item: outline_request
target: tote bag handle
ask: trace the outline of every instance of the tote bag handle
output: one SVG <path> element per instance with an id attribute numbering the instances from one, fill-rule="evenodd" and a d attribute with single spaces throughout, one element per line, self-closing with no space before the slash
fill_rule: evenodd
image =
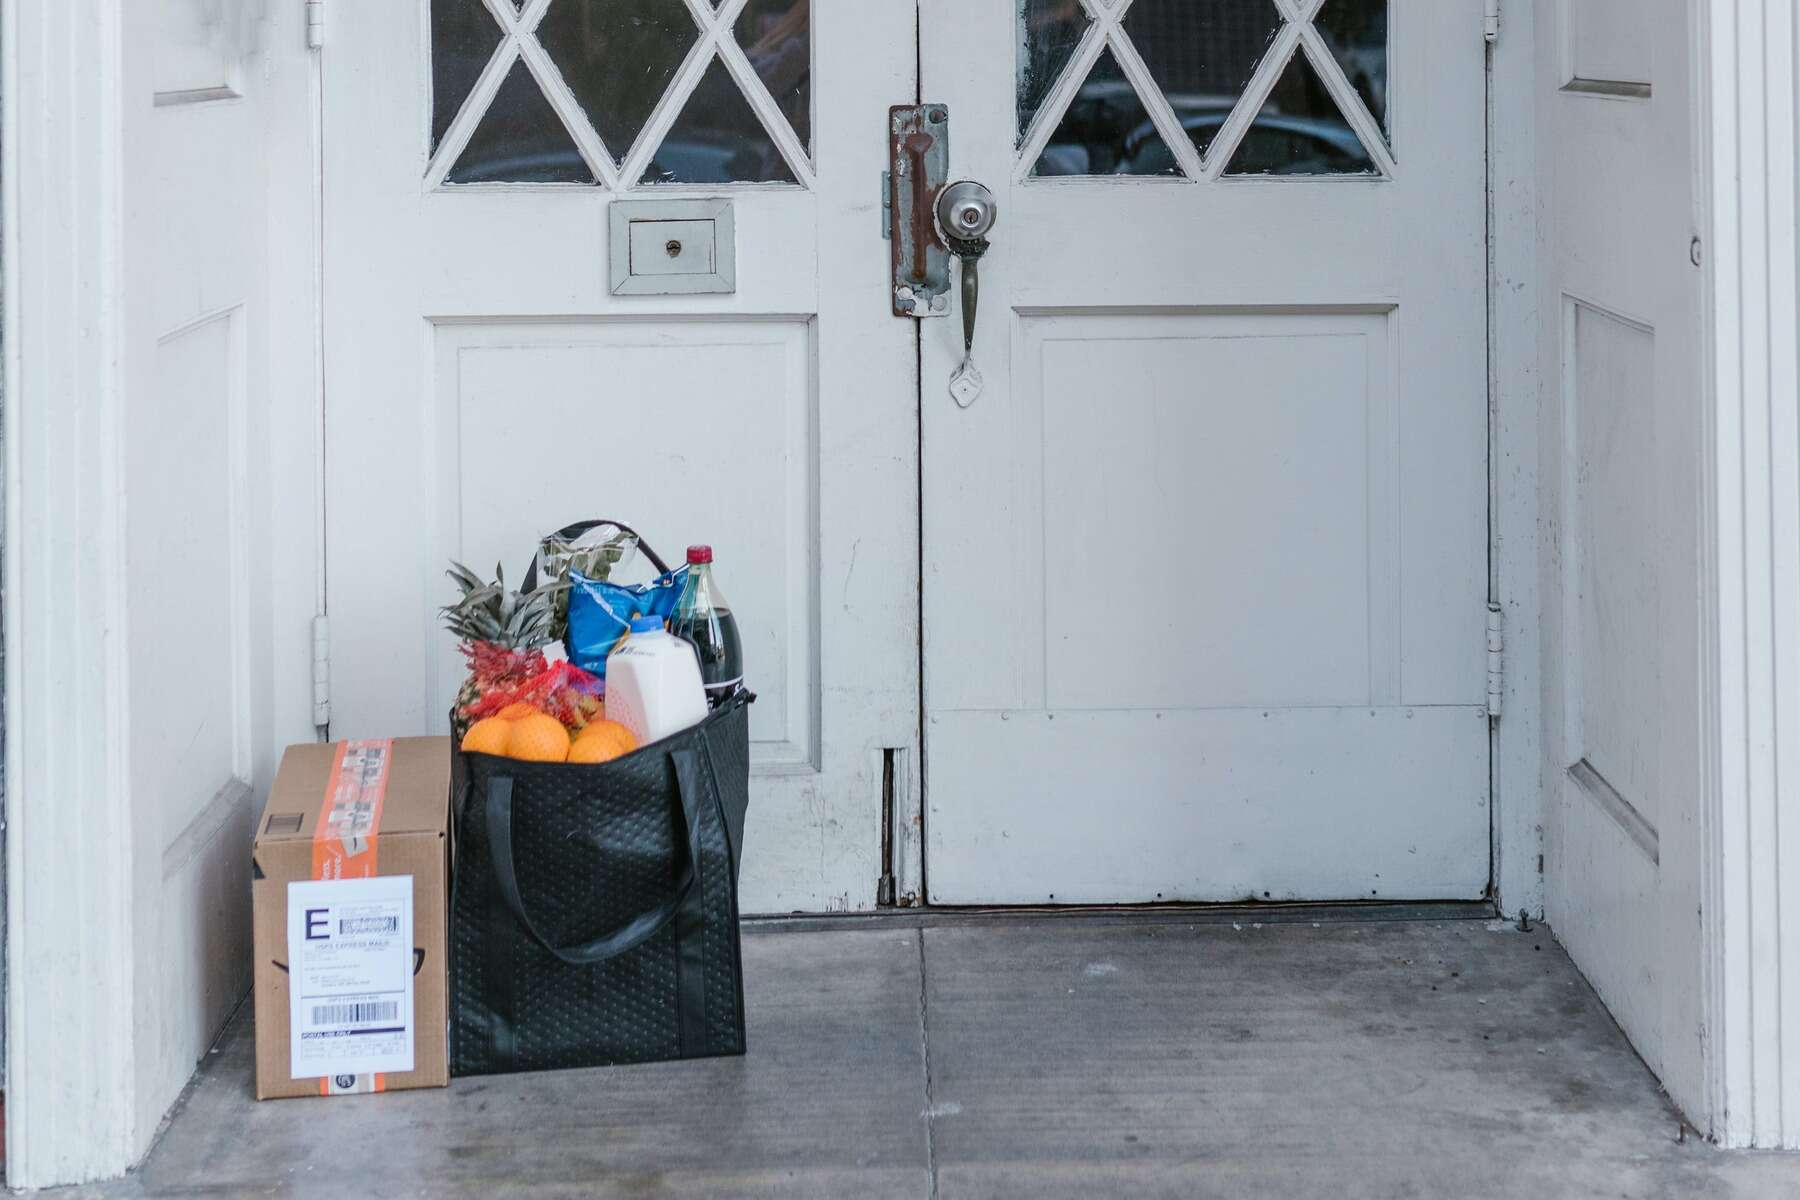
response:
<path id="1" fill-rule="evenodd" d="M 629 952 L 657 934 L 675 915 L 694 886 L 701 849 L 700 816 L 700 764 L 695 750 L 678 750 L 670 754 L 687 829 L 687 845 L 675 848 L 682 857 L 679 873 L 667 899 L 606 934 L 575 946 L 556 946 L 539 932 L 526 913 L 514 866 L 512 830 L 513 778 L 503 775 L 489 777 L 486 804 L 486 820 L 490 857 L 507 907 L 532 939 L 560 960 L 571 965 L 586 965 L 605 961 Z"/>
<path id="2" fill-rule="evenodd" d="M 570 541 L 595 528 L 609 525 L 635 538 L 637 546 L 656 569 L 659 575 L 667 575 L 670 570 L 666 562 L 643 538 L 635 529 L 619 521 L 607 519 L 592 519 L 574 522 L 559 529 L 548 535 Z M 541 543 L 540 548 L 534 552 L 521 589 L 527 594 L 536 589 L 538 579 Z"/>

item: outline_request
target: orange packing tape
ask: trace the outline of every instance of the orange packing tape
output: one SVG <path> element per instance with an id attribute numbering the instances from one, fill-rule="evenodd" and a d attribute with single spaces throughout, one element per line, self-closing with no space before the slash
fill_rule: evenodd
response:
<path id="1" fill-rule="evenodd" d="M 313 839 L 313 880 L 375 877 L 379 827 L 392 758 L 393 739 L 343 742 L 338 746 Z"/>
<path id="2" fill-rule="evenodd" d="M 392 739 L 347 741 L 338 746 L 326 788 L 312 844 L 312 879 L 317 880 L 373 878 L 376 874 L 380 822 L 392 758 Z M 385 1074 L 377 1073 L 372 1076 L 324 1077 L 319 1080 L 321 1095 L 361 1091 L 385 1091 Z"/>

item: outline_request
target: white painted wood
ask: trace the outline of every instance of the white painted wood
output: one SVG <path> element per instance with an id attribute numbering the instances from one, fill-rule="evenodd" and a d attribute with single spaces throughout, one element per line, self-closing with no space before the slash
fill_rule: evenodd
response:
<path id="1" fill-rule="evenodd" d="M 1656 24 L 1645 20 L 1640 0 L 1556 0 L 1562 41 L 1560 85 L 1576 90 L 1628 96 L 1645 96 L 1653 86 Z"/>
<path id="2" fill-rule="evenodd" d="M 983 874 L 982 904 L 1111 903 L 1120 899 L 1121 880 L 1130 880 L 1132 901 L 1249 902 L 1317 899 L 1468 899 L 1487 885 L 1487 778 L 1465 760 L 1485 760 L 1486 722 L 1481 707 L 1282 707 L 1266 708 L 1077 709 L 935 712 L 927 719 L 932 777 L 927 819 L 929 880 L 934 900 L 965 874 Z M 938 840 L 948 816 L 938 780 L 981 776 L 993 789 L 981 797 L 983 821 L 954 823 L 967 840 Z M 1467 815 L 1447 822 L 1446 809 Z"/>
<path id="3" fill-rule="evenodd" d="M 12 1187 L 85 1180 L 121 1171 L 136 1153 L 133 1005 L 132 839 L 92 835 L 130 826 L 127 703 L 117 682 L 126 664 L 123 521 L 117 485 L 124 455 L 119 236 L 122 149 L 119 116 L 121 21 L 116 5 L 97 0 L 54 5 L 8 3 L 3 9 L 6 286 L 6 587 L 8 990 L 7 1168 Z M 92 70 L 68 75 L 68 62 L 90 63 Z"/>
<path id="4" fill-rule="evenodd" d="M 1486 443 L 1483 216 L 1483 48 L 1478 0 L 1394 5 L 1395 160 L 1386 179 L 1033 180 L 1014 146 L 1014 8 L 926 0 L 921 9 L 923 96 L 952 110 L 951 172 L 995 188 L 1001 217 L 985 260 L 975 356 L 988 385 L 973 407 L 959 408 L 942 386 L 962 354 L 959 322 L 922 325 L 928 880 L 933 901 L 951 903 L 1062 899 L 1217 899 L 1266 890 L 1313 898 L 1366 897 L 1365 878 L 1399 880 L 1393 896 L 1481 896 L 1488 882 L 1486 687 Z M 1312 835 L 1341 830 L 1347 797 L 1373 797 L 1366 829 L 1393 831 L 1404 813 L 1410 835 L 1358 841 L 1354 864 L 1315 852 Z M 1374 710 L 1397 739 L 1342 743 L 1319 713 Z M 980 755 L 980 738 L 1052 716 L 1058 735 Z M 1260 817 L 1224 848 L 1198 849 L 1195 839 L 1234 829 L 1247 790 L 1257 795 Z M 1395 761 L 1434 766 L 1393 792 Z M 1252 104 L 1227 123 L 1222 142 L 1247 127 Z M 1295 25 L 1275 45 L 1307 54 Z M 1215 176 L 1230 144 L 1208 156 Z M 1027 141 L 1049 137 L 1044 117 Z"/>
<path id="5" fill-rule="evenodd" d="M 1542 915 L 1544 903 L 1544 762 L 1540 683 L 1539 396 L 1537 82 L 1536 24 L 1545 17 L 1542 5 L 1508 3 L 1500 35 L 1490 48 L 1488 105 L 1489 331 L 1491 454 L 1490 478 L 1491 512 L 1490 590 L 1504 612 L 1506 651 L 1504 715 L 1493 727 L 1494 881 L 1498 904 L 1509 914 Z"/>
<path id="6" fill-rule="evenodd" d="M 1703 718 L 1707 739 L 1701 811 L 1706 1050 L 1704 1097 L 1714 1138 L 1729 1146 L 1800 1147 L 1800 887 L 1800 834 L 1792 815 L 1800 809 L 1800 654 L 1800 371 L 1793 332 L 1800 317 L 1800 279 L 1796 279 L 1796 136 L 1800 123 L 1793 6 L 1756 0 L 1708 0 L 1700 7 L 1699 126 L 1705 146 L 1702 259 L 1708 266 L 1706 417 L 1703 423 Z"/>
<path id="7" fill-rule="evenodd" d="M 1545 772 L 1549 794 L 1547 915 L 1562 940 L 1677 1103 L 1690 1113 L 1705 1113 L 1700 1084 L 1706 1034 L 1700 1002 L 1700 846 L 1699 505 L 1700 274 L 1689 261 L 1694 199 L 1690 6 L 1680 0 L 1628 5 L 1559 0 L 1536 29 L 1538 180 L 1542 255 L 1538 270 L 1541 510 L 1554 521 L 1543 545 L 1542 666 Z M 1583 74 L 1653 87 L 1609 90 L 1567 86 L 1572 36 Z"/>
<path id="8" fill-rule="evenodd" d="M 917 755 L 916 363 L 911 322 L 891 318 L 881 284 L 889 250 L 869 212 L 885 161 L 885 107 L 915 94 L 912 7 L 900 3 L 865 12 L 814 6 L 815 166 L 782 141 L 803 187 L 633 188 L 631 198 L 707 195 L 731 204 L 737 246 L 736 291 L 730 295 L 612 296 L 607 265 L 609 190 L 509 185 L 437 188 L 477 112 L 464 110 L 436 163 L 426 163 L 426 28 L 416 5 L 351 5 L 337 11 L 325 53 L 326 255 L 333 736 L 441 730 L 460 667 L 434 610 L 454 594 L 441 572 L 451 556 L 486 571 L 501 557 L 517 580 L 539 534 L 580 516 L 628 519 L 666 554 L 709 540 L 747 636 L 753 708 L 753 793 L 744 854 L 743 905 L 750 912 L 872 908 L 879 871 L 882 747 Z M 677 108 L 671 100 L 651 122 L 621 177 L 635 180 Z M 740 6 L 696 5 L 709 47 Z M 706 69 L 702 55 L 679 76 L 678 92 Z M 531 4 L 517 26 L 532 28 L 543 5 Z"/>
<path id="9" fill-rule="evenodd" d="M 137 1158 L 248 983 L 248 833 L 257 791 L 272 773 L 278 726 L 273 694 L 280 667 L 272 645 L 281 570 L 313 571 L 303 537 L 309 504 L 279 494 L 270 455 L 284 424 L 272 416 L 270 247 L 284 239 L 267 224 L 275 155 L 264 151 L 268 104 L 305 50 L 265 53 L 266 35 L 299 35 L 300 10 L 266 21 L 265 7 L 170 0 L 126 6 L 79 2 L 4 8 L 7 213 L 8 753 L 8 1179 L 14 1187 L 79 1181 L 121 1172 Z"/>

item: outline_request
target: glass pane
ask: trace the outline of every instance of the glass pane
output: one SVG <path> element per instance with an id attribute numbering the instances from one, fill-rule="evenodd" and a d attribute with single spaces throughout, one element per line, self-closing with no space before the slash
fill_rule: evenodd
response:
<path id="1" fill-rule="evenodd" d="M 1297 50 L 1235 153 L 1225 174 L 1373 174 L 1377 170 L 1354 131 L 1347 123 L 1302 50 Z"/>
<path id="2" fill-rule="evenodd" d="M 1017 71 L 1017 97 L 1018 131 L 1021 140 L 1044 100 L 1062 74 L 1091 20 L 1078 0 L 1018 0 L 1020 43 Z"/>
<path id="3" fill-rule="evenodd" d="M 481 0 L 431 0 L 432 124 L 431 149 L 434 153 L 501 39 L 502 31 Z"/>
<path id="4" fill-rule="evenodd" d="M 522 61 L 515 61 L 448 178 L 449 183 L 508 182 L 554 183 L 559 182 L 593 184 L 597 182 L 562 123 Z"/>
<path id="5" fill-rule="evenodd" d="M 1314 23 L 1348 79 L 1385 133 L 1389 132 L 1387 104 L 1388 54 L 1388 0 L 1329 0 Z"/>
<path id="6" fill-rule="evenodd" d="M 641 183 L 796 182 L 791 170 L 721 62 L 715 56 L 699 84 L 642 175 Z"/>
<path id="7" fill-rule="evenodd" d="M 810 82 L 811 48 L 809 0 L 750 0 L 735 25 L 736 40 L 803 145 L 811 151 L 811 99 Z"/>
<path id="8" fill-rule="evenodd" d="M 681 0 L 555 0 L 538 28 L 538 37 L 615 160 L 624 159 L 699 34 Z"/>
<path id="9" fill-rule="evenodd" d="M 1271 0 L 1212 0 L 1199 5 L 1190 0 L 1136 0 L 1122 24 L 1198 150 L 1204 155 L 1281 27 L 1281 17 Z"/>
<path id="10" fill-rule="evenodd" d="M 1152 123 L 1144 105 L 1119 66 L 1110 48 L 1104 50 L 1032 169 L 1036 176 L 1167 175 L 1179 173 L 1174 156 Z"/>

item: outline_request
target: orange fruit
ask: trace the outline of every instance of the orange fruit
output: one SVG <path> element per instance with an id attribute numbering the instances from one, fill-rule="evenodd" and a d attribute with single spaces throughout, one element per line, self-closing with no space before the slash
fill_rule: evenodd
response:
<path id="1" fill-rule="evenodd" d="M 636 739 L 629 729 L 616 722 L 602 719 L 588 724 L 576 739 L 569 753 L 568 761 L 588 763 L 606 762 L 637 749 Z"/>
<path id="2" fill-rule="evenodd" d="M 506 755 L 513 724 L 498 717 L 489 717 L 476 721 L 466 732 L 461 743 L 461 749 L 465 751 L 497 755 Z"/>
<path id="3" fill-rule="evenodd" d="M 506 752 L 509 757 L 530 761 L 551 762 L 566 761 L 570 748 L 570 739 L 563 725 L 555 718 L 543 713 L 537 713 L 512 722 Z"/>
<path id="4" fill-rule="evenodd" d="M 541 712 L 536 706 L 525 702 L 516 702 L 506 706 L 495 715 L 500 719 L 510 721 L 516 721 Z"/>

